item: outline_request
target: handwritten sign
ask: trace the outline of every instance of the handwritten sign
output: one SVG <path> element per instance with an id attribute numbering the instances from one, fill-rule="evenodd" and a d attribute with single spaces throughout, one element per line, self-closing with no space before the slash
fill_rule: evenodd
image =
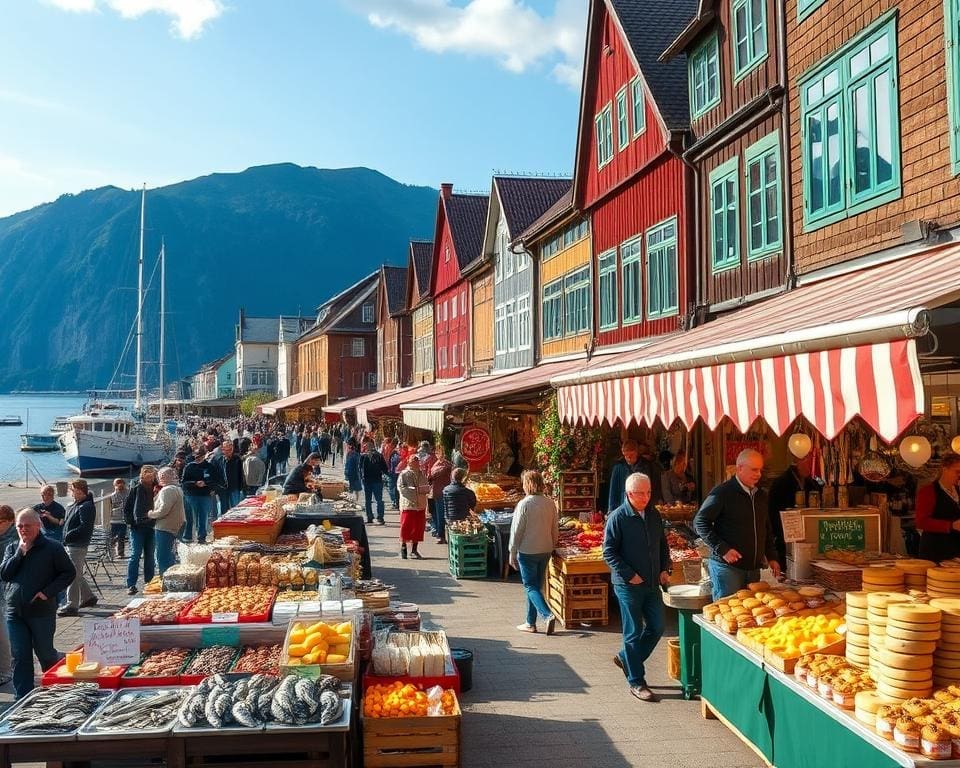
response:
<path id="1" fill-rule="evenodd" d="M 802 514 L 799 510 L 785 510 L 780 512 L 783 528 L 783 538 L 785 543 L 803 542 L 805 539 L 805 532 Z"/>
<path id="2" fill-rule="evenodd" d="M 240 646 L 240 630 L 238 626 L 206 626 L 201 629 L 201 647 L 209 647 L 217 645 L 236 646 Z"/>
<path id="3" fill-rule="evenodd" d="M 858 551 L 865 551 L 866 527 L 864 517 L 838 517 L 818 520 L 818 552 L 822 554 L 829 549 L 842 549 Z"/>
<path id="4" fill-rule="evenodd" d="M 211 616 L 211 622 L 215 624 L 224 624 L 237 623 L 239 619 L 239 614 L 236 612 L 214 612 Z"/>
<path id="5" fill-rule="evenodd" d="M 473 425 L 464 429 L 461 439 L 461 453 L 467 461 L 471 471 L 476 471 L 488 464 L 492 455 L 492 442 L 489 432 L 483 426 Z"/>
<path id="6" fill-rule="evenodd" d="M 83 621 L 83 635 L 84 657 L 86 661 L 96 661 L 103 665 L 111 666 L 137 663 L 140 658 L 140 622 L 138 618 L 122 619 L 111 618 L 107 619 L 92 619 Z"/>

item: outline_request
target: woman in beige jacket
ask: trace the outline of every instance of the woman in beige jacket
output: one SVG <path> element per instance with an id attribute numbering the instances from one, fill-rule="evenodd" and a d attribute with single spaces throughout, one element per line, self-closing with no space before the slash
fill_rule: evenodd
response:
<path id="1" fill-rule="evenodd" d="M 161 575 L 175 563 L 175 543 L 186 520 L 183 495 L 178 483 L 177 471 L 171 467 L 164 467 L 158 474 L 160 490 L 154 500 L 154 506 L 146 515 L 155 521 L 155 534 L 157 569 Z"/>
<path id="2" fill-rule="evenodd" d="M 408 459 L 407 468 L 399 475 L 397 484 L 400 503 L 400 524 L 401 558 L 407 559 L 407 541 L 412 543 L 412 558 L 423 559 L 418 550 L 418 544 L 423 540 L 426 516 L 427 496 L 430 486 L 427 477 L 421 470 L 419 456 L 413 455 Z"/>

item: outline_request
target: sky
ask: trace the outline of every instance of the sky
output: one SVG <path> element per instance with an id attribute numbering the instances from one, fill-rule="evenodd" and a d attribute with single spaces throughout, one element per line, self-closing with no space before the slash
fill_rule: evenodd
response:
<path id="1" fill-rule="evenodd" d="M 449 180 L 459 190 L 488 191 L 493 172 L 570 175 L 573 165 L 587 0 L 0 0 L 0 218 L 61 196 L 110 184 L 123 188 L 156 187 L 204 175 L 283 161 L 324 168 L 368 166 L 404 183 L 434 186 Z"/>

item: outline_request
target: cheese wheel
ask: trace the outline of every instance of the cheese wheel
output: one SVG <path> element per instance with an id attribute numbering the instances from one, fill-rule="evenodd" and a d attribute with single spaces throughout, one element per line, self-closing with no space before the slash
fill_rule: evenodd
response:
<path id="1" fill-rule="evenodd" d="M 960 593 L 960 582 L 951 582 L 933 578 L 928 578 L 926 582 L 928 590 L 932 589 L 934 590 L 947 592 L 949 595 L 954 596 L 958 593 Z"/>
<path id="2" fill-rule="evenodd" d="M 932 670 L 927 669 L 919 670 L 902 670 L 887 666 L 883 666 L 882 673 L 885 679 L 892 681 L 899 681 L 916 683 L 928 681 L 932 679 Z M 893 682 L 896 686 L 900 683 Z"/>
<path id="3" fill-rule="evenodd" d="M 960 656 L 960 644 L 946 642 L 942 637 L 937 646 L 937 652 L 942 654 L 948 657 L 953 656 Z"/>
<path id="4" fill-rule="evenodd" d="M 876 714 L 864 710 L 856 709 L 855 707 L 854 714 L 856 719 L 865 725 L 871 728 L 875 728 L 876 722 Z"/>
<path id="5" fill-rule="evenodd" d="M 915 670 L 932 668 L 933 662 L 932 654 L 928 655 L 922 655 L 908 654 L 885 649 L 879 653 L 879 659 L 884 666 L 900 669 Z"/>
<path id="6" fill-rule="evenodd" d="M 942 629 L 940 623 L 915 623 L 889 618 L 886 626 L 887 634 L 890 634 L 890 628 L 902 632 L 918 632 L 923 633 L 936 632 L 942 635 Z"/>
<path id="7" fill-rule="evenodd" d="M 932 693 L 933 685 L 931 680 L 930 684 L 918 689 L 904 689 L 887 684 L 883 682 L 878 683 L 877 690 L 880 695 L 887 697 L 895 701 L 903 701 L 912 698 L 927 697 Z"/>
<path id="8" fill-rule="evenodd" d="M 907 559 L 896 560 L 893 565 L 896 568 L 903 571 L 908 574 L 914 574 L 925 575 L 928 569 L 936 567 L 936 563 L 929 560 L 905 558 Z"/>
<path id="9" fill-rule="evenodd" d="M 918 681 L 902 681 L 887 677 L 882 667 L 878 683 L 878 691 L 881 687 L 892 688 L 908 692 L 915 691 L 923 691 L 931 687 L 933 674 L 929 675 L 926 679 Z M 914 693 L 913 696 L 920 696 L 920 694 Z"/>
<path id="10" fill-rule="evenodd" d="M 934 642 L 940 639 L 940 634 L 939 630 L 923 631 L 918 631 L 910 629 L 905 629 L 888 623 L 886 635 L 887 639 L 911 640 L 921 642 Z"/>
<path id="11" fill-rule="evenodd" d="M 943 668 L 960 670 L 960 660 L 957 659 L 940 657 L 941 658 L 935 658 L 933 662 L 936 666 Z"/>
<path id="12" fill-rule="evenodd" d="M 960 599 L 948 598 L 938 598 L 930 601 L 930 605 L 940 610 L 945 614 L 947 619 L 954 617 L 960 623 Z"/>
<path id="13" fill-rule="evenodd" d="M 876 693 L 876 691 L 860 691 L 855 696 L 855 708 L 866 712 L 875 714 L 877 710 L 882 703 Z"/>
<path id="14" fill-rule="evenodd" d="M 861 608 L 848 605 L 846 607 L 845 614 L 847 618 L 851 617 L 863 620 L 865 621 L 868 617 L 868 610 L 865 608 Z"/>
<path id="15" fill-rule="evenodd" d="M 939 623 L 941 618 L 941 611 L 935 607 L 918 603 L 895 603 L 888 605 L 888 617 L 893 620 L 914 623 Z"/>
<path id="16" fill-rule="evenodd" d="M 935 664 L 939 660 L 942 662 L 956 662 L 960 663 L 960 653 L 951 651 L 944 651 L 938 648 L 934 654 Z"/>
<path id="17" fill-rule="evenodd" d="M 875 581 L 879 582 L 886 581 L 898 581 L 903 579 L 903 572 L 893 567 L 883 566 L 867 566 L 862 569 L 862 576 L 863 580 Z"/>
<path id="18" fill-rule="evenodd" d="M 960 678 L 960 670 L 953 668 L 948 668 L 934 667 L 933 672 L 933 678 L 949 679 L 952 683 L 956 683 Z"/>
<path id="19" fill-rule="evenodd" d="M 852 606 L 858 608 L 865 609 L 868 605 L 868 594 L 863 591 L 851 591 L 845 593 L 845 599 L 848 607 Z"/>
<path id="20" fill-rule="evenodd" d="M 886 650 L 904 654 L 908 654 L 916 656 L 924 656 L 931 657 L 936 649 L 936 643 L 933 641 L 926 641 L 906 640 L 887 636 L 884 642 L 884 646 Z"/>
<path id="21" fill-rule="evenodd" d="M 901 592 L 893 591 L 883 591 L 881 592 L 873 592 L 869 594 L 867 600 L 868 608 L 873 609 L 886 609 L 890 603 L 910 602 L 909 596 Z"/>
<path id="22" fill-rule="evenodd" d="M 928 580 L 934 578 L 943 581 L 957 583 L 960 587 L 960 568 L 955 568 L 935 567 L 927 570 L 927 576 Z"/>

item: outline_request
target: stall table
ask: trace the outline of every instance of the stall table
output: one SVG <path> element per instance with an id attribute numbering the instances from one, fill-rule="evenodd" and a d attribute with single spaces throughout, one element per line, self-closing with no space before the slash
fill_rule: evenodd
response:
<path id="1" fill-rule="evenodd" d="M 819 768 L 830 765 L 882 768 L 927 766 L 960 767 L 960 760 L 929 760 L 917 754 L 906 753 L 857 720 L 852 714 L 826 701 L 790 676 L 764 664 L 760 657 L 701 616 L 695 616 L 694 621 L 701 629 L 702 700 L 706 709 L 717 716 L 767 763 L 782 768 Z"/>
<path id="2" fill-rule="evenodd" d="M 295 533 L 306 530 L 310 525 L 318 525 L 324 520 L 329 520 L 332 525 L 349 529 L 351 538 L 356 541 L 361 549 L 361 578 L 366 579 L 372 578 L 372 565 L 366 528 L 362 517 L 358 515 L 322 515 L 298 516 L 294 514 L 287 514 L 281 533 Z"/>

